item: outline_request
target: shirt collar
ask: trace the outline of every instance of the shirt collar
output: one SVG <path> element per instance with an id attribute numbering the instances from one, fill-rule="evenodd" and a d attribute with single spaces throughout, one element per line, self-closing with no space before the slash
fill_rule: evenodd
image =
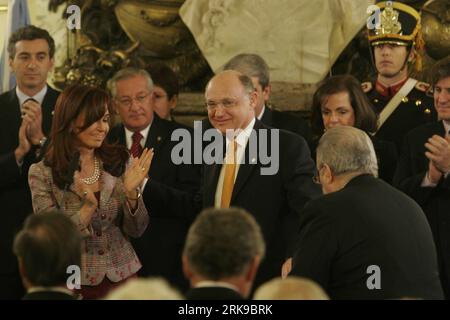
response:
<path id="1" fill-rule="evenodd" d="M 146 128 L 141 131 L 139 131 L 143 138 L 141 141 L 145 142 L 147 139 L 148 134 L 152 123 L 150 123 Z M 128 129 L 124 126 L 125 130 L 126 139 L 127 143 L 130 142 L 130 146 L 131 148 L 132 136 L 134 133 L 134 132 Z"/>
<path id="2" fill-rule="evenodd" d="M 246 145 L 249 138 L 252 132 L 252 130 L 256 121 L 256 118 L 253 118 L 249 124 L 242 130 L 241 130 L 235 138 L 236 142 L 239 146 L 243 147 Z M 227 136 L 226 138 L 227 142 L 227 147 L 231 140 L 230 137 Z"/>
<path id="3" fill-rule="evenodd" d="M 41 105 L 42 105 L 45 95 L 47 92 L 47 85 L 45 85 L 39 92 L 32 97 L 29 96 L 24 93 L 20 90 L 18 86 L 16 86 L 16 94 L 18 98 L 19 102 L 19 105 L 22 106 L 22 105 L 26 100 L 31 98 L 35 100 Z"/>
<path id="4" fill-rule="evenodd" d="M 239 293 L 239 289 L 235 286 L 231 284 L 226 282 L 216 281 L 208 281 L 204 280 L 206 281 L 201 281 L 196 284 L 195 287 L 196 288 L 215 287 L 222 287 L 230 289 L 235 291 Z"/>
<path id="5" fill-rule="evenodd" d="M 450 129 L 450 121 L 445 121 L 444 119 L 443 123 L 446 135 L 449 135 Z"/>
<path id="6" fill-rule="evenodd" d="M 257 117 L 258 120 L 261 120 L 264 114 L 266 106 L 265 108 L 265 105 L 263 105 L 263 107 L 260 113 Z"/>
<path id="7" fill-rule="evenodd" d="M 375 86 L 376 91 L 382 95 L 383 96 L 388 98 L 392 97 L 398 92 L 408 79 L 409 78 L 406 78 L 397 83 L 390 86 L 386 86 L 383 84 L 377 79 Z"/>

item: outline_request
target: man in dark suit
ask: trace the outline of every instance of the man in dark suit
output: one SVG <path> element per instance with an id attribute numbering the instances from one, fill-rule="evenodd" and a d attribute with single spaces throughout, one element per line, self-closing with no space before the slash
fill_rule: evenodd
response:
<path id="1" fill-rule="evenodd" d="M 227 209 L 207 209 L 200 213 L 188 232 L 183 252 L 183 270 L 185 275 L 190 281 L 192 287 L 186 294 L 187 300 L 241 300 L 249 297 L 253 282 L 261 260 L 264 256 L 265 246 L 261 231 L 254 217 L 244 210 L 235 208 Z"/>
<path id="2" fill-rule="evenodd" d="M 41 153 L 51 126 L 53 109 L 59 94 L 46 84 L 48 72 L 52 69 L 54 62 L 55 43 L 47 31 L 33 26 L 28 26 L 18 30 L 10 37 L 8 47 L 10 69 L 15 73 L 17 85 L 14 89 L 0 95 L 0 118 L 2 122 L 0 129 L 0 201 L 3 213 L 0 228 L 0 299 L 18 299 L 24 294 L 17 268 L 17 262 L 11 250 L 14 235 L 20 228 L 27 215 L 32 212 L 30 191 L 28 185 L 28 170 L 31 164 L 36 162 Z"/>
<path id="3" fill-rule="evenodd" d="M 413 8 L 399 1 L 388 1 L 375 4 L 380 8 L 381 17 L 379 26 L 367 24 L 368 28 L 367 32 L 374 67 L 376 68 L 377 76 L 375 81 L 362 83 L 362 87 L 373 104 L 376 112 L 379 116 L 379 126 L 376 136 L 382 140 L 395 142 L 397 150 L 401 150 L 403 139 L 407 132 L 418 126 L 436 119 L 432 98 L 426 93 L 431 88 L 429 84 L 421 82 L 409 77 L 409 72 L 414 63 L 417 70 L 421 70 L 421 52 L 423 43 L 420 20 L 420 14 Z"/>
<path id="4" fill-rule="evenodd" d="M 31 215 L 26 219 L 24 226 L 20 232 L 15 237 L 13 248 L 18 260 L 20 272 L 23 283 L 27 290 L 27 294 L 23 298 L 23 300 L 74 300 L 75 296 L 71 290 L 75 288 L 77 284 L 76 273 L 72 281 L 69 271 L 74 270 L 81 265 L 81 250 L 82 237 L 75 224 L 66 215 L 56 211 L 51 211 L 39 214 Z M 81 277 L 81 272 L 79 272 L 77 277 Z M 74 287 L 68 288 L 69 285 Z"/>
<path id="5" fill-rule="evenodd" d="M 256 54 L 247 54 L 243 53 L 236 56 L 226 63 L 223 70 L 236 70 L 250 77 L 255 88 L 257 95 L 255 110 L 256 118 L 266 125 L 274 128 L 286 130 L 297 134 L 301 136 L 309 143 L 311 142 L 311 130 L 307 122 L 301 118 L 285 112 L 281 112 L 268 107 L 271 91 L 269 67 L 263 58 Z"/>
<path id="6" fill-rule="evenodd" d="M 394 182 L 400 189 L 412 197 L 422 207 L 426 214 L 432 230 L 437 248 L 441 280 L 446 298 L 450 298 L 450 180 L 449 176 L 450 170 L 450 58 L 448 57 L 435 66 L 433 74 L 434 102 L 438 116 L 441 121 L 424 125 L 413 130 L 405 137 L 404 149 L 398 164 Z"/>
<path id="7" fill-rule="evenodd" d="M 171 212 L 189 215 L 198 212 L 201 208 L 216 207 L 226 208 L 230 206 L 242 207 L 253 215 L 261 227 L 267 250 L 266 255 L 256 277 L 255 286 L 280 274 L 281 267 L 286 258 L 292 254 L 290 246 L 298 229 L 298 218 L 306 202 L 320 194 L 320 190 L 312 181 L 314 166 L 307 144 L 302 137 L 287 131 L 275 129 L 267 126 L 255 118 L 254 112 L 257 96 L 250 78 L 235 70 L 226 70 L 213 77 L 207 85 L 205 95 L 209 120 L 213 127 L 206 132 L 218 137 L 213 141 L 218 143 L 219 154 L 223 146 L 225 150 L 225 160 L 222 153 L 211 161 L 204 161 L 202 168 L 201 192 L 194 196 L 183 194 L 156 184 L 150 196 L 166 205 Z M 208 154 L 206 147 L 203 153 L 204 158 Z"/>
<path id="8" fill-rule="evenodd" d="M 304 210 L 295 254 L 293 259 L 292 274 L 312 279 L 321 285 L 327 292 L 331 299 L 395 299 L 405 297 L 414 297 L 428 299 L 442 299 L 442 289 L 439 281 L 436 252 L 430 228 L 423 212 L 413 200 L 401 192 L 377 178 L 377 167 L 376 156 L 370 138 L 360 129 L 347 126 L 340 126 L 326 131 L 320 140 L 317 152 L 317 180 L 322 186 L 324 196 L 308 203 Z"/>
<path id="9" fill-rule="evenodd" d="M 198 192 L 199 186 L 200 174 L 197 167 L 192 165 L 175 165 L 171 154 L 176 142 L 171 141 L 171 135 L 176 129 L 189 130 L 176 123 L 162 119 L 153 111 L 152 91 L 153 85 L 150 75 L 143 69 L 128 68 L 119 71 L 108 83 L 109 88 L 115 105 L 123 123 L 110 130 L 109 140 L 117 142 L 126 146 L 134 157 L 139 156 L 144 148 L 154 148 L 154 155 L 149 173 L 150 179 L 144 187 L 143 198 L 151 216 L 150 226 L 140 238 L 131 240 L 143 266 L 138 274 L 142 276 L 162 276 L 180 289 L 187 289 L 188 284 L 184 278 L 181 269 L 181 253 L 186 233 L 192 220 L 188 218 L 177 216 L 172 216 L 158 199 L 153 200 L 151 196 L 153 184 L 157 182 L 190 193 Z"/>

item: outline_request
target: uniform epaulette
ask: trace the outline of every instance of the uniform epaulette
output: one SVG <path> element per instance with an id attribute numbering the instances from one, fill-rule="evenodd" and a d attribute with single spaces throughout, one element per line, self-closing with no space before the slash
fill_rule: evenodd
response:
<path id="1" fill-rule="evenodd" d="M 370 82 L 365 82 L 361 83 L 361 88 L 365 94 L 366 93 L 367 93 L 371 91 L 373 87 L 372 83 Z"/>
<path id="2" fill-rule="evenodd" d="M 427 83 L 418 81 L 415 86 L 416 89 L 423 92 L 428 92 L 430 89 L 431 85 Z"/>

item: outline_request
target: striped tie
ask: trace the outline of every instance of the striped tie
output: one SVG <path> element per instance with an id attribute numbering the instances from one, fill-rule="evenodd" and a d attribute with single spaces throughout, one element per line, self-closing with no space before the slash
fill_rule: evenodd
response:
<path id="1" fill-rule="evenodd" d="M 140 142 L 143 137 L 140 133 L 141 132 L 134 132 L 132 136 L 132 145 L 130 149 L 130 151 L 131 155 L 135 158 L 140 157 L 140 154 L 141 156 L 143 150 Z"/>

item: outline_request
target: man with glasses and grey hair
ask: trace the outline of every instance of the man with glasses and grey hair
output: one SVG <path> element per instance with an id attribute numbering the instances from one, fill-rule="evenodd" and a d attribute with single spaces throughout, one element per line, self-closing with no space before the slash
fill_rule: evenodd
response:
<path id="1" fill-rule="evenodd" d="M 143 267 L 138 274 L 142 276 L 161 276 L 165 278 L 180 290 L 187 289 L 188 285 L 181 271 L 181 253 L 185 237 L 191 221 L 183 216 L 171 216 L 161 202 L 152 200 L 152 190 L 155 184 L 160 183 L 190 193 L 194 193 L 198 191 L 200 176 L 196 166 L 190 165 L 175 165 L 171 158 L 172 150 L 177 142 L 171 140 L 172 133 L 178 129 L 188 130 L 187 128 L 176 123 L 161 118 L 153 111 L 153 82 L 148 72 L 142 69 L 126 68 L 117 72 L 108 83 L 108 88 L 112 96 L 113 103 L 123 122 L 111 130 L 109 136 L 110 142 L 117 142 L 124 145 L 129 149 L 131 156 L 136 157 L 140 156 L 144 148 L 154 148 L 154 156 L 149 173 L 150 179 L 145 186 L 142 192 L 145 204 L 152 216 L 152 224 L 139 239 L 133 239 L 132 244 L 142 263 Z"/>
<path id="2" fill-rule="evenodd" d="M 321 285 L 332 299 L 392 299 L 404 297 L 414 297 L 428 299 L 442 299 L 442 290 L 438 275 L 436 252 L 430 228 L 422 210 L 412 199 L 376 177 L 377 173 L 377 161 L 372 144 L 366 133 L 354 127 L 340 126 L 326 131 L 320 140 L 317 152 L 317 175 L 315 180 L 321 184 L 324 196 L 309 202 L 305 207 L 301 220 L 295 253 L 292 262 L 291 274 L 312 279 Z"/>

